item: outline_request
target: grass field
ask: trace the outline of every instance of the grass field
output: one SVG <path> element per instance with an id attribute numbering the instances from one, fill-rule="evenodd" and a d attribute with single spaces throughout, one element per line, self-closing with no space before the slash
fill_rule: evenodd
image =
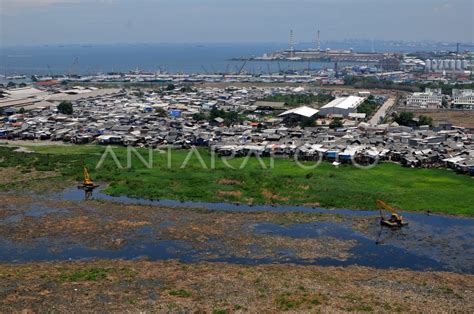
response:
<path id="1" fill-rule="evenodd" d="M 131 168 L 127 168 L 127 149 L 115 146 L 113 150 L 123 169 L 118 168 L 110 154 L 104 160 L 101 168 L 95 169 L 105 149 L 103 146 L 89 145 L 85 146 L 43 146 L 27 147 L 35 152 L 30 154 L 15 152 L 10 148 L 0 147 L 0 167 L 20 167 L 24 173 L 35 169 L 41 171 L 58 171 L 67 179 L 81 180 L 83 165 L 87 165 L 94 180 L 110 183 L 106 192 L 117 195 L 155 199 L 193 200 L 215 202 L 238 202 L 248 204 L 283 204 L 317 206 L 331 208 L 376 209 L 375 201 L 380 198 L 400 209 L 417 211 L 430 210 L 434 212 L 474 216 L 474 182 L 472 178 L 441 169 L 411 169 L 388 163 L 381 164 L 370 170 L 363 170 L 350 166 L 342 166 L 335 168 L 329 163 L 324 162 L 315 170 L 306 170 L 296 165 L 294 161 L 286 159 L 275 159 L 273 168 L 269 168 L 270 159 L 263 159 L 265 169 L 256 158 L 250 158 L 243 169 L 239 169 L 246 160 L 243 157 L 227 161 L 234 169 L 229 168 L 219 157 L 215 157 L 215 169 L 211 169 L 212 159 L 207 150 L 199 150 L 205 169 L 195 154 L 191 155 L 186 165 L 182 167 L 190 151 L 173 150 L 170 157 L 165 153 L 154 152 L 152 169 L 147 168 L 137 156 L 132 153 Z M 138 151 L 148 163 L 148 150 L 138 150 Z"/>

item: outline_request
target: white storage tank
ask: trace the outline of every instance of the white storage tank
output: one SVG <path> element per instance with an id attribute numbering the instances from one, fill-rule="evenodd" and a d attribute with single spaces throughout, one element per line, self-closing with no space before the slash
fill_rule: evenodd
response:
<path id="1" fill-rule="evenodd" d="M 462 61 L 462 69 L 466 70 L 467 69 L 469 68 L 469 61 L 465 59 L 465 60 Z"/>
<path id="2" fill-rule="evenodd" d="M 438 60 L 438 70 L 443 70 L 444 68 L 444 60 Z"/>
<path id="3" fill-rule="evenodd" d="M 432 61 L 432 65 L 431 67 L 432 71 L 436 71 L 438 66 L 437 64 L 437 60 L 433 59 Z"/>
<path id="4" fill-rule="evenodd" d="M 432 61 L 429 59 L 428 58 L 425 62 L 425 70 L 426 72 L 430 72 L 432 69 Z"/>
<path id="5" fill-rule="evenodd" d="M 450 61 L 449 59 L 450 66 L 450 70 L 454 70 L 453 71 L 455 70 L 456 61 L 451 59 Z"/>
<path id="6" fill-rule="evenodd" d="M 462 61 L 458 59 L 457 61 L 456 59 L 456 70 L 462 70 Z"/>
<path id="7" fill-rule="evenodd" d="M 445 59 L 443 62 L 444 66 L 443 67 L 444 70 L 449 70 L 450 66 L 450 60 Z"/>

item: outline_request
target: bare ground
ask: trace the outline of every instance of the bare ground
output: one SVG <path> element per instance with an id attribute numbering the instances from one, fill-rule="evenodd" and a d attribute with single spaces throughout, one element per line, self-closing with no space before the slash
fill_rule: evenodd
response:
<path id="1" fill-rule="evenodd" d="M 183 264 L 174 261 L 158 262 L 114 260 L 110 261 L 70 262 L 15 265 L 0 265 L 0 312 L 17 312 L 27 310 L 31 312 L 105 312 L 214 312 L 218 311 L 239 312 L 261 312 L 268 313 L 278 311 L 313 312 L 368 312 L 414 312 L 437 313 L 455 312 L 472 313 L 474 309 L 474 276 L 433 272 L 416 272 L 401 270 L 386 271 L 354 266 L 348 268 L 287 265 L 245 266 L 217 263 Z"/>
<path id="2" fill-rule="evenodd" d="M 429 116 L 432 118 L 435 125 L 440 122 L 444 122 L 448 121 L 452 123 L 457 126 L 468 128 L 474 128 L 474 111 L 444 111 L 440 112 L 434 111 L 425 111 L 418 113 L 417 111 L 414 116 L 426 115 L 424 116 Z"/>

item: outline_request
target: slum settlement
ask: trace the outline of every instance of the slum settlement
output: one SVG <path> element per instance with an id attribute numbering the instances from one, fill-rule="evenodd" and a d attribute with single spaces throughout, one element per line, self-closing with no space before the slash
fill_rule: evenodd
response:
<path id="1" fill-rule="evenodd" d="M 184 87 L 179 89 L 172 87 L 156 90 L 101 89 L 90 87 L 72 87 L 53 91 L 27 86 L 3 90 L 0 99 L 0 139 L 10 139 L 63 141 L 78 144 L 90 143 L 124 145 L 154 148 L 171 145 L 176 148 L 189 148 L 193 146 L 205 146 L 222 155 L 243 156 L 250 153 L 261 156 L 286 156 L 309 160 L 324 159 L 336 164 L 354 162 L 365 165 L 381 160 L 393 161 L 409 167 L 448 167 L 462 173 L 474 175 L 474 141 L 473 130 L 456 126 L 448 122 L 431 125 L 423 125 L 414 121 L 404 126 L 396 122 L 397 106 L 386 106 L 393 100 L 392 95 L 361 92 L 350 94 L 334 91 L 307 91 L 301 87 Z"/>

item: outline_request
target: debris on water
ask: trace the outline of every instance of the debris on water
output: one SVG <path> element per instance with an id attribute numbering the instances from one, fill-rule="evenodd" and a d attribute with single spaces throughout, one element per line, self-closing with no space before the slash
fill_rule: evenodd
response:
<path id="1" fill-rule="evenodd" d="M 401 232 L 381 234 L 379 241 L 381 245 L 376 245 L 379 229 L 375 214 L 371 212 L 313 210 L 297 211 L 298 207 L 252 207 L 227 204 L 223 211 L 218 209 L 219 204 L 195 206 L 182 210 L 151 204 L 145 205 L 104 201 L 79 202 L 5 194 L 5 210 L 0 217 L 0 247 L 4 253 L 0 258 L 4 262 L 18 261 L 61 260 L 72 258 L 111 258 L 134 259 L 141 256 L 147 256 L 152 260 L 175 258 L 184 261 L 221 261 L 248 264 L 285 263 L 345 266 L 357 264 L 380 268 L 398 267 L 418 270 L 427 269 L 473 272 L 474 266 L 473 230 L 474 220 L 466 218 L 407 213 L 412 224 Z"/>

